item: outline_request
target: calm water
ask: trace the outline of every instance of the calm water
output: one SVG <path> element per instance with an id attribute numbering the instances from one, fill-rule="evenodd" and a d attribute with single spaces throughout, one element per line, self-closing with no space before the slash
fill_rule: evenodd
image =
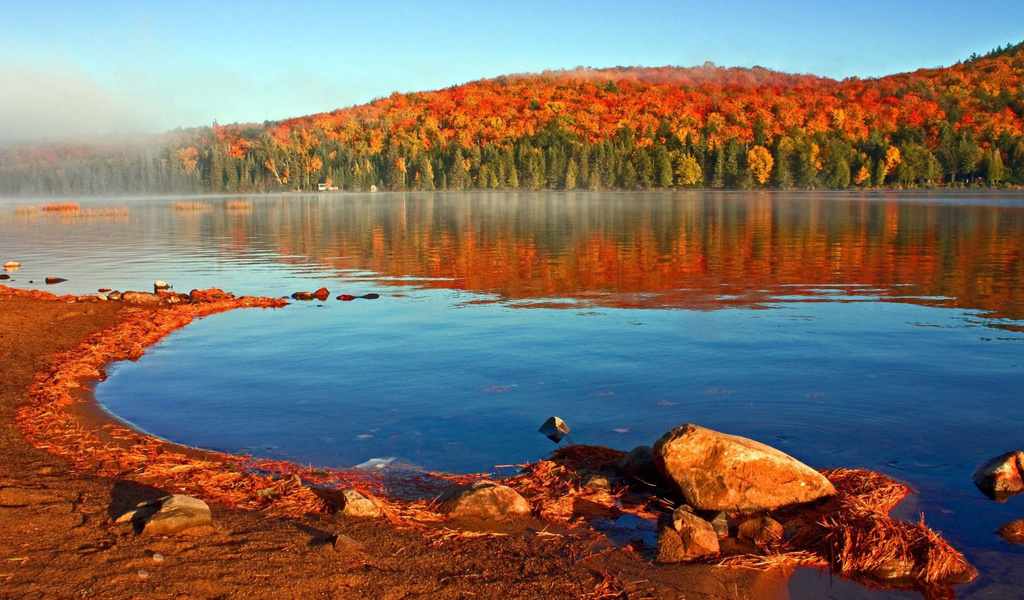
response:
<path id="1" fill-rule="evenodd" d="M 920 491 L 899 509 L 914 519 L 920 511 L 983 571 L 979 581 L 963 588 L 965 596 L 1018 598 L 1024 594 L 1024 550 L 1001 543 L 992 531 L 1006 521 L 1024 517 L 1024 497 L 999 505 L 979 495 L 970 474 L 981 461 L 1024 444 L 1024 194 L 559 194 L 321 195 L 249 198 L 251 210 L 228 210 L 225 198 L 209 198 L 210 211 L 172 211 L 175 199 L 82 201 L 83 209 L 100 204 L 131 207 L 127 218 L 16 213 L 17 200 L 0 200 L 0 259 L 23 262 L 12 286 L 31 287 L 48 275 L 69 278 L 51 291 L 85 293 L 101 288 L 146 289 L 162 278 L 181 290 L 214 286 L 246 294 L 279 295 L 327 286 L 333 299 L 268 311 L 237 311 L 207 318 L 171 336 L 136 363 L 118 364 L 96 394 L 109 411 L 149 432 L 184 444 L 342 468 L 380 457 L 397 457 L 425 468 L 469 472 L 537 459 L 554 447 L 535 430 L 551 414 L 567 420 L 573 441 L 627 449 L 652 442 L 673 426 L 691 422 L 768 442 L 816 467 L 868 467 L 907 482 Z M 865 593 L 825 582 L 821 593 L 846 598 Z M 378 300 L 336 301 L 332 295 L 380 293 Z"/>

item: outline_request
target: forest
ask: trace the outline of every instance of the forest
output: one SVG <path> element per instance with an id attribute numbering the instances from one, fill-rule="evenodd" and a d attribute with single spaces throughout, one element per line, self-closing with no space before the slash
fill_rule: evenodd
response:
<path id="1" fill-rule="evenodd" d="M 754 68 L 694 67 L 575 69 L 485 79 L 441 90 L 391 95 L 366 104 L 282 121 L 179 129 L 133 142 L 0 146 L 0 194 L 50 196 L 89 194 L 244 193 L 329 190 L 589 189 L 808 189 L 1024 186 L 1024 41 L 945 67 L 868 79 L 833 79 Z"/>

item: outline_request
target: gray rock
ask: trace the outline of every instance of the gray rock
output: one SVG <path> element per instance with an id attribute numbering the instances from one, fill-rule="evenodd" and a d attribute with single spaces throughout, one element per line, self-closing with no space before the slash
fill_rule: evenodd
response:
<path id="1" fill-rule="evenodd" d="M 623 475 L 633 480 L 657 487 L 664 486 L 664 481 L 655 464 L 652 447 L 640 445 L 633 449 L 620 460 L 618 468 Z"/>
<path id="2" fill-rule="evenodd" d="M 346 489 L 341 492 L 340 498 L 342 502 L 338 512 L 347 517 L 358 518 L 379 518 L 382 514 L 381 509 L 372 501 L 357 491 L 350 489 Z"/>
<path id="3" fill-rule="evenodd" d="M 176 494 L 159 499 L 159 509 L 146 520 L 142 529 L 144 534 L 156 535 L 161 534 L 174 534 L 187 529 L 212 524 L 212 517 L 209 506 L 201 500 L 185 495 Z"/>
<path id="4" fill-rule="evenodd" d="M 556 443 L 560 442 L 565 435 L 569 433 L 570 429 L 566 423 L 560 418 L 556 416 L 551 416 L 541 426 L 538 431 Z"/>
<path id="5" fill-rule="evenodd" d="M 653 449 L 656 466 L 671 490 L 688 504 L 699 510 L 722 511 L 757 511 L 810 502 L 836 494 L 834 486 L 818 472 L 779 450 L 746 438 L 724 434 L 688 423 L 670 431 L 657 441 Z"/>
<path id="6" fill-rule="evenodd" d="M 973 480 L 976 486 L 988 497 L 999 501 L 1003 501 L 1014 495 L 1024 492 L 1024 451 L 1011 451 L 991 459 L 978 467 L 973 474 Z"/>
<path id="7" fill-rule="evenodd" d="M 718 536 L 711 524 L 691 512 L 690 507 L 682 506 L 674 511 L 670 519 L 664 519 L 659 523 L 657 563 L 676 563 L 716 554 L 720 551 Z"/>
<path id="8" fill-rule="evenodd" d="M 452 490 L 438 498 L 441 512 L 457 518 L 465 517 L 492 520 L 502 520 L 528 517 L 532 511 L 527 501 L 517 492 L 511 488 L 488 480 L 482 480 Z"/>
<path id="9" fill-rule="evenodd" d="M 158 305 L 160 302 L 160 297 L 154 293 L 131 291 L 126 291 L 121 294 L 121 301 L 128 304 L 139 305 Z"/>

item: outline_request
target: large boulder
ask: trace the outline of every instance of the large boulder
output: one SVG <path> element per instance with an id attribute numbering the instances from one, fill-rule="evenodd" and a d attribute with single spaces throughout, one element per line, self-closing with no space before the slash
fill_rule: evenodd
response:
<path id="1" fill-rule="evenodd" d="M 511 488 L 488 480 L 482 480 L 455 489 L 441 496 L 438 500 L 442 512 L 452 517 L 461 518 L 467 517 L 490 520 L 500 520 L 521 518 L 530 516 L 531 509 L 527 501 L 517 492 Z"/>
<path id="2" fill-rule="evenodd" d="M 696 510 L 752 511 L 769 510 L 783 506 L 811 502 L 837 493 L 834 486 L 821 474 L 779 450 L 746 438 L 721 433 L 691 424 L 686 424 L 669 431 L 656 442 L 653 449 L 656 466 L 671 489 Z"/>
<path id="3" fill-rule="evenodd" d="M 999 501 L 1003 501 L 1011 496 L 1024 492 L 1024 451 L 1011 451 L 991 459 L 978 467 L 973 474 L 973 480 L 976 486 L 988 497 Z"/>
<path id="4" fill-rule="evenodd" d="M 712 524 L 693 513 L 689 506 L 683 506 L 676 509 L 673 513 L 671 519 L 663 519 L 659 526 L 657 563 L 675 563 L 699 558 L 719 553 L 720 549 L 718 536 Z"/>

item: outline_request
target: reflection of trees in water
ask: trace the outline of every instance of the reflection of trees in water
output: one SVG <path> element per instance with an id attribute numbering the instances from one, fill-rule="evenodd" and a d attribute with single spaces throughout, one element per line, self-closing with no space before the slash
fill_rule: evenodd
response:
<path id="1" fill-rule="evenodd" d="M 285 262 L 313 262 L 332 269 L 371 271 L 382 276 L 422 279 L 421 285 L 493 293 L 509 299 L 576 298 L 610 306 L 714 307 L 726 304 L 749 304 L 783 295 L 799 295 L 819 286 L 852 286 L 847 293 L 867 293 L 914 302 L 981 309 L 1015 319 L 1024 314 L 1024 208 L 954 204 L 800 194 L 526 194 L 506 193 L 465 195 L 395 194 L 291 197 L 254 202 L 253 212 L 213 215 L 207 227 L 192 227 L 180 232 L 195 242 L 214 235 L 228 252 L 274 251 Z"/>

